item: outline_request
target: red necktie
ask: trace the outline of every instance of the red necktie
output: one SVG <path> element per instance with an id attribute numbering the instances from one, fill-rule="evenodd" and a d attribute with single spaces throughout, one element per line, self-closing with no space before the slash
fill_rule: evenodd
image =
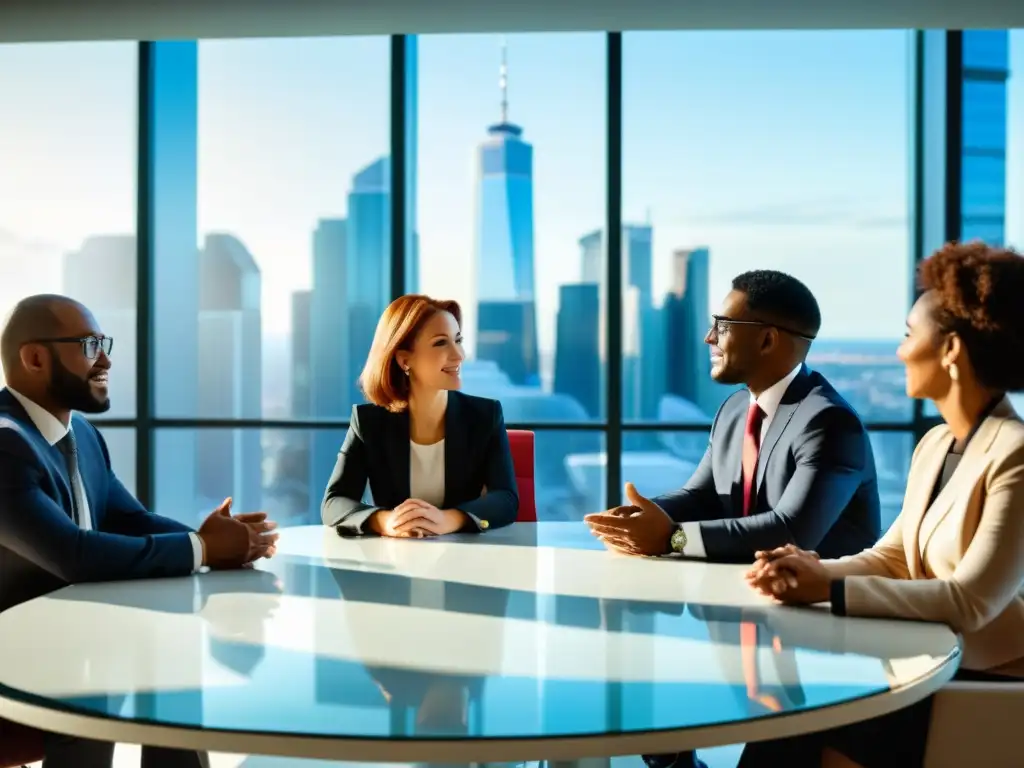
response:
<path id="1" fill-rule="evenodd" d="M 756 402 L 752 402 L 748 411 L 742 453 L 743 503 L 743 515 L 747 516 L 753 512 L 756 495 L 754 487 L 754 481 L 759 451 L 761 426 L 765 415 L 763 411 Z"/>

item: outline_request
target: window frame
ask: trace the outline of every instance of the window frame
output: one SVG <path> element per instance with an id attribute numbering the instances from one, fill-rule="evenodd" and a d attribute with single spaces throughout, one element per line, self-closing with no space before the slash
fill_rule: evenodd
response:
<path id="1" fill-rule="evenodd" d="M 236 428 L 334 430 L 347 428 L 348 420 L 317 420 L 158 418 L 154 406 L 153 346 L 159 337 L 156 285 L 159 276 L 156 232 L 161 192 L 161 139 L 174 116 L 161 101 L 161 67 L 172 66 L 181 45 L 197 45 L 197 41 L 175 42 L 138 42 L 137 350 L 138 370 L 136 416 L 130 419 L 94 419 L 98 426 L 135 429 L 137 498 L 148 507 L 153 503 L 155 479 L 154 431 L 176 428 L 185 430 Z M 918 262 L 942 242 L 959 238 L 961 230 L 963 115 L 963 32 L 951 30 L 911 30 L 910 105 L 912 116 L 909 140 L 911 171 L 911 249 L 906 266 L 913 272 Z M 391 298 L 404 294 L 415 208 L 417 69 L 417 37 L 413 35 L 390 36 L 391 263 Z M 603 420 L 579 423 L 509 423 L 509 427 L 537 430 L 602 431 L 607 455 L 605 499 L 609 506 L 620 503 L 622 494 L 622 449 L 624 432 L 707 432 L 707 425 L 663 423 L 623 423 L 622 401 L 622 264 L 619 258 L 605 259 L 607 287 L 606 410 Z M 622 209 L 622 32 L 607 32 L 606 37 L 606 211 L 604 226 L 608 254 L 621 251 Z M 926 413 L 922 401 L 915 401 L 909 421 L 865 424 L 873 432 L 913 432 L 915 444 L 938 420 Z M 917 297 L 912 290 L 907 306 Z"/>

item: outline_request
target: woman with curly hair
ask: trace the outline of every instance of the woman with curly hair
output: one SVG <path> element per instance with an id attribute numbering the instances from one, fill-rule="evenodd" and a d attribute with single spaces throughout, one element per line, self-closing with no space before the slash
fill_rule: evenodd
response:
<path id="1" fill-rule="evenodd" d="M 977 242 L 944 246 L 919 266 L 921 295 L 908 316 L 906 336 L 897 353 L 906 367 L 906 390 L 910 397 L 933 400 L 944 422 L 924 435 L 912 458 L 902 512 L 876 546 L 850 557 L 822 561 L 813 553 L 790 547 L 760 553 L 747 578 L 754 588 L 786 604 L 830 603 L 834 615 L 911 619 L 945 623 L 963 636 L 963 655 L 959 679 L 1014 680 L 1024 677 L 1024 427 L 1005 395 L 1024 388 L 1024 256 Z M 748 746 L 740 766 L 766 765 L 881 766 L 922 766 L 932 703 L 929 699 L 893 714 L 817 734 Z"/>

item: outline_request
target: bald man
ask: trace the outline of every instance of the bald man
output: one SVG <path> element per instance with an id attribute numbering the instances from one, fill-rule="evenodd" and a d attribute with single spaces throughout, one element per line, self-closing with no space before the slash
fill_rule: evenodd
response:
<path id="1" fill-rule="evenodd" d="M 63 295 L 37 295 L 22 300 L 12 311 L 0 337 L 0 358 L 8 386 L 0 392 L 0 611 L 70 583 L 190 575 L 205 565 L 216 568 L 237 568 L 275 553 L 276 525 L 262 513 L 231 516 L 229 499 L 210 515 L 197 531 L 176 521 L 150 513 L 126 490 L 111 469 L 107 447 L 98 430 L 79 414 L 102 413 L 110 407 L 108 385 L 113 339 L 105 335 L 87 308 Z M 111 768 L 114 745 L 54 735 L 47 738 L 45 768 Z M 204 754 L 146 747 L 143 751 L 143 768 L 195 768 L 209 764 Z"/>

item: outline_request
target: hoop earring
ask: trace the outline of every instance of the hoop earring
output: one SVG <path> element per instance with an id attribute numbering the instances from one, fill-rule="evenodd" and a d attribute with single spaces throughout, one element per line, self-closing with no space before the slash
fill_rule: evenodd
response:
<path id="1" fill-rule="evenodd" d="M 949 367 L 948 372 L 950 377 L 952 381 L 956 382 L 959 378 L 959 373 L 958 366 L 953 362 Z"/>

